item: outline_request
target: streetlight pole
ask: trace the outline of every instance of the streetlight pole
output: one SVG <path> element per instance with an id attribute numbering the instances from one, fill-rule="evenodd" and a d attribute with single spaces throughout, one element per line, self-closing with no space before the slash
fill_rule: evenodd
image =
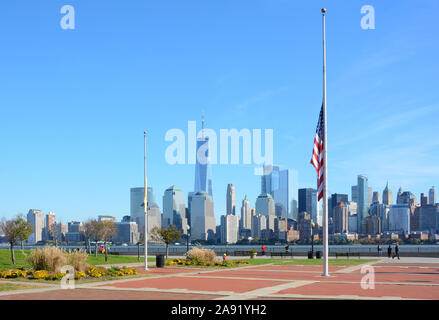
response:
<path id="1" fill-rule="evenodd" d="M 147 212 L 148 208 L 147 202 L 148 204 L 147 193 L 147 182 L 146 161 L 146 131 L 144 131 L 144 260 L 145 258 L 144 265 L 144 270 L 148 270 L 147 253 L 148 230 L 148 219 Z"/>
<path id="2" fill-rule="evenodd" d="M 187 249 L 186 256 L 189 250 L 189 243 L 190 231 L 190 227 L 191 226 L 187 225 Z"/>

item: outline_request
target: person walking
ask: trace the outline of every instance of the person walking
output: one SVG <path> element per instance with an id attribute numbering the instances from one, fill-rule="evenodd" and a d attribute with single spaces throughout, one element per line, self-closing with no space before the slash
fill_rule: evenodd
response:
<path id="1" fill-rule="evenodd" d="M 382 254 L 382 249 L 380 244 L 379 243 L 377 248 L 378 252 L 378 256 L 380 256 L 381 258 Z"/>
<path id="2" fill-rule="evenodd" d="M 399 251 L 399 247 L 398 243 L 396 243 L 395 248 L 395 255 L 394 254 L 393 258 L 396 256 L 398 259 L 399 260 L 400 260 Z"/>
<path id="3" fill-rule="evenodd" d="M 392 254 L 392 249 L 390 243 L 387 250 L 388 254 L 388 258 L 390 258 Z"/>
<path id="4" fill-rule="evenodd" d="M 264 257 L 265 255 L 265 250 L 266 248 L 263 244 L 261 248 L 262 254 Z"/>

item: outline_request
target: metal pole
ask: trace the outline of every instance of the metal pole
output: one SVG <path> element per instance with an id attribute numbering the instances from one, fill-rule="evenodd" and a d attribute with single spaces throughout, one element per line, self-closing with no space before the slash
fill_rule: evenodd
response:
<path id="1" fill-rule="evenodd" d="M 144 214 L 145 212 L 144 218 L 145 216 L 144 223 L 144 260 L 145 258 L 144 265 L 144 270 L 148 270 L 147 257 L 148 253 L 147 252 L 148 232 L 148 228 L 147 203 L 147 181 L 146 160 L 146 131 L 144 131 Z"/>
<path id="2" fill-rule="evenodd" d="M 322 9 L 323 29 L 323 100 L 324 132 L 324 166 L 323 179 L 324 177 L 323 186 L 324 191 L 323 202 L 323 212 L 324 210 L 323 219 L 323 254 L 324 258 L 323 265 L 323 272 L 322 276 L 329 276 L 328 267 L 328 205 L 327 201 L 328 193 L 327 180 L 328 182 L 327 171 L 328 166 L 327 159 L 328 142 L 327 135 L 327 124 L 326 85 L 326 51 L 325 28 L 325 16 L 326 10 L 325 8 Z"/>

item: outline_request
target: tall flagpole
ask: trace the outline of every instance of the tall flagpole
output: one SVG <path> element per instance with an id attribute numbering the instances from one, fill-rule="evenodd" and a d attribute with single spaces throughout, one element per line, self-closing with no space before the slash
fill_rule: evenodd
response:
<path id="1" fill-rule="evenodd" d="M 326 51 L 325 28 L 325 17 L 326 9 L 322 7 L 323 29 L 323 107 L 324 129 L 324 151 L 323 158 L 324 156 L 323 181 L 323 189 L 324 193 L 323 198 L 323 248 L 323 272 L 322 276 L 329 276 L 328 265 L 328 204 L 327 197 L 328 199 L 327 176 L 327 151 L 328 147 L 327 130 L 326 89 Z"/>
<path id="2" fill-rule="evenodd" d="M 144 261 L 144 270 L 148 270 L 147 259 L 147 249 L 148 235 L 148 231 L 147 202 L 147 183 L 146 162 L 146 131 L 144 131 L 144 214 L 145 212 L 144 219 Z"/>

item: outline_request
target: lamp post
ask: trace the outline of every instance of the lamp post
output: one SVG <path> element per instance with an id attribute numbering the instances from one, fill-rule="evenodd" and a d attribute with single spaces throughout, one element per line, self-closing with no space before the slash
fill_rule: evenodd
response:
<path id="1" fill-rule="evenodd" d="M 189 245 L 190 231 L 190 227 L 191 226 L 187 225 L 187 250 L 186 254 L 187 256 L 187 252 L 189 251 Z"/>

